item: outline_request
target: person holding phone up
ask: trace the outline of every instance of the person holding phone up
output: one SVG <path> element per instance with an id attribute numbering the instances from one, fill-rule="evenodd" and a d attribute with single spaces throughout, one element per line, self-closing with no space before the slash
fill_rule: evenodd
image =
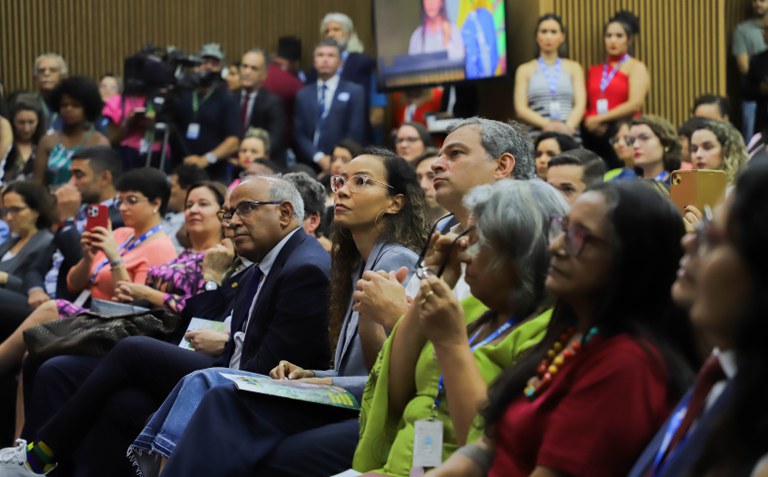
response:
<path id="1" fill-rule="evenodd" d="M 169 237 L 162 231 L 160 226 L 170 193 L 170 187 L 164 174 L 156 169 L 140 168 L 124 173 L 117 186 L 119 209 L 126 226 L 112 231 L 111 227 L 95 226 L 84 231 L 81 237 L 84 257 L 71 268 L 67 276 L 69 290 L 80 294 L 74 302 L 59 299 L 47 301 L 35 309 L 13 333 L 0 346 L 0 372 L 9 369 L 21 363 L 26 348 L 23 339 L 24 330 L 58 318 L 67 318 L 83 311 L 90 298 L 109 300 L 113 298 L 117 284 L 124 281 L 144 284 L 149 267 L 160 265 L 176 257 L 176 251 Z"/>

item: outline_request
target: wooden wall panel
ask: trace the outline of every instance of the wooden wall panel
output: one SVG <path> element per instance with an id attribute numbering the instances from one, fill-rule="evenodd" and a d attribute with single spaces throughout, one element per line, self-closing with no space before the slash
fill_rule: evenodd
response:
<path id="1" fill-rule="evenodd" d="M 197 50 L 201 44 L 214 41 L 221 43 L 229 60 L 238 60 L 243 51 L 258 46 L 273 52 L 279 36 L 294 35 L 302 39 L 305 66 L 309 64 L 312 48 L 319 38 L 319 23 L 324 14 L 331 11 L 344 12 L 352 18 L 367 51 L 373 52 L 371 29 L 371 0 L 30 0 L 0 0 L 0 75 L 8 91 L 33 87 L 33 62 L 38 54 L 49 51 L 59 52 L 67 59 L 71 73 L 97 78 L 106 71 L 121 73 L 124 58 L 135 52 L 144 44 L 173 45 L 189 53 Z"/>
<path id="2" fill-rule="evenodd" d="M 647 64 L 651 77 L 651 90 L 646 102 L 645 112 L 662 115 L 678 125 L 688 118 L 691 104 L 696 96 L 705 93 L 726 94 L 726 74 L 728 63 L 726 25 L 724 14 L 727 0 L 549 0 L 552 10 L 561 15 L 569 30 L 569 50 L 571 58 L 581 63 L 586 67 L 604 61 L 602 30 L 605 23 L 614 13 L 622 9 L 630 10 L 640 17 L 641 31 L 636 42 L 634 55 Z"/>

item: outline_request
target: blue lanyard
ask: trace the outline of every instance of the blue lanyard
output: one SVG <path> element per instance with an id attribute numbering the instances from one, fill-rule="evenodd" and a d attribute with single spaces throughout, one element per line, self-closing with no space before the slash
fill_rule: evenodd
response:
<path id="1" fill-rule="evenodd" d="M 674 453 L 679 449 L 685 438 L 681 441 L 675 449 L 674 448 L 666 460 L 665 456 L 672 439 L 681 425 L 686 413 L 692 394 L 689 394 L 678 406 L 675 410 L 670 419 L 665 432 L 663 440 L 654 460 L 652 470 L 652 476 L 655 477 L 659 475 L 665 464 Z"/>
<path id="2" fill-rule="evenodd" d="M 136 248 L 153 235 L 161 230 L 161 225 L 157 225 L 134 240 L 132 235 L 119 247 L 118 251 L 121 257 L 132 250 Z M 93 284 L 100 270 L 109 263 L 108 257 L 97 266 L 91 276 L 90 283 Z"/>
<path id="3" fill-rule="evenodd" d="M 542 57 L 539 57 L 538 62 L 540 68 L 546 79 L 550 93 L 554 97 L 557 92 L 557 85 L 561 72 L 561 68 L 562 60 L 558 57 L 553 67 L 554 71 L 554 75 L 550 75 L 550 69 Z"/>
<path id="4" fill-rule="evenodd" d="M 473 345 L 472 343 L 476 340 L 481 330 L 479 329 L 469 340 L 471 353 L 477 349 L 493 341 L 510 328 L 516 323 L 516 317 L 512 317 L 500 326 L 492 333 L 482 341 Z M 441 373 L 438 383 L 438 390 L 432 409 L 436 410 L 439 406 L 442 400 L 441 396 L 443 395 L 444 389 L 444 377 Z"/>
<path id="5" fill-rule="evenodd" d="M 607 61 L 604 65 L 602 75 L 600 83 L 600 88 L 601 94 L 604 94 L 608 86 L 612 81 L 619 70 L 622 64 L 629 60 L 630 56 L 626 54 L 621 58 L 616 66 L 612 68 L 610 72 L 608 71 L 609 65 Z"/>
<path id="6" fill-rule="evenodd" d="M 654 177 L 654 181 L 662 183 L 666 183 L 669 179 L 670 174 L 669 173 L 669 172 L 665 170 Z"/>

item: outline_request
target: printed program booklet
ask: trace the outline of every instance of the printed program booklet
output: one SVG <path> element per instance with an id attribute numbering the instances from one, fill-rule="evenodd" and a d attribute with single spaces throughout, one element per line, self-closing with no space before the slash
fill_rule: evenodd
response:
<path id="1" fill-rule="evenodd" d="M 227 323 L 195 317 L 193 317 L 190 322 L 185 334 L 191 331 L 206 329 L 210 329 L 214 331 L 225 333 L 229 332 L 229 327 Z M 190 350 L 194 350 L 189 342 L 183 336 L 178 346 L 184 349 Z"/>
<path id="2" fill-rule="evenodd" d="M 359 410 L 360 406 L 357 400 L 348 390 L 335 386 L 310 383 L 294 380 L 278 380 L 267 377 L 249 376 L 221 373 L 222 376 L 233 381 L 238 389 L 251 392 L 299 400 L 355 410 Z"/>

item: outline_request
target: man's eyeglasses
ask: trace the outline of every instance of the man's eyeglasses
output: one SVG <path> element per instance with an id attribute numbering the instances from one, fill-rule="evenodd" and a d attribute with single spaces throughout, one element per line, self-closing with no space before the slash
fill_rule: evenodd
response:
<path id="1" fill-rule="evenodd" d="M 10 207 L 6 207 L 0 208 L 0 217 L 4 217 L 10 214 L 17 215 L 29 207 L 25 206 L 21 207 L 17 206 L 8 206 Z"/>
<path id="2" fill-rule="evenodd" d="M 391 189 L 395 189 L 390 185 L 374 179 L 368 176 L 356 174 L 347 178 L 340 175 L 331 176 L 330 182 L 331 190 L 335 193 L 337 193 L 346 186 L 348 186 L 350 192 L 360 192 L 367 184 L 374 183 Z"/>
<path id="3" fill-rule="evenodd" d="M 239 203 L 236 207 L 227 209 L 227 208 L 220 209 L 217 213 L 217 218 L 224 223 L 228 223 L 233 219 L 235 212 L 241 219 L 245 219 L 251 215 L 259 206 L 266 205 L 274 205 L 281 204 L 283 201 L 244 201 Z"/>
<path id="4" fill-rule="evenodd" d="M 569 226 L 567 217 L 554 216 L 551 218 L 548 236 L 550 244 L 560 237 L 563 233 L 565 237 L 565 250 L 568 255 L 574 257 L 578 257 L 582 252 L 587 243 L 608 243 L 607 241 L 592 234 L 583 228 L 574 226 L 574 227 Z"/>

